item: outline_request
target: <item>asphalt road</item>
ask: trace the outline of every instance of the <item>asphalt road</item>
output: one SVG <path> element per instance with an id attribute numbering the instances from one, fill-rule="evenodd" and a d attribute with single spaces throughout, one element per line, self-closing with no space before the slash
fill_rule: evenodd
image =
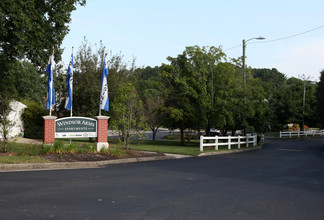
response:
<path id="1" fill-rule="evenodd" d="M 44 171 L 0 173 L 0 219 L 286 219 L 324 219 L 324 138 L 305 141 L 301 140 L 291 140 L 285 141 L 273 139 L 268 139 L 262 150 L 240 153 L 203 157 L 198 157 L 174 160 L 112 165 L 103 168 L 95 169 Z"/>

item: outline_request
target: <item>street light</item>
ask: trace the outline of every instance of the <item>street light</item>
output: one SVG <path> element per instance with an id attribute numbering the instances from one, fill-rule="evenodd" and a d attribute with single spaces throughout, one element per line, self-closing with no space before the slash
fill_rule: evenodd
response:
<path id="1" fill-rule="evenodd" d="M 244 89 L 246 89 L 246 81 L 245 64 L 245 54 L 246 42 L 250 41 L 251 40 L 264 40 L 265 38 L 260 36 L 259 37 L 251 38 L 247 40 L 244 40 L 243 38 L 243 52 L 242 63 L 243 75 L 244 85 Z M 246 127 L 244 127 L 243 132 L 244 130 L 244 135 L 246 135 Z M 246 96 L 244 99 L 245 109 L 246 107 Z M 245 121 L 246 116 L 247 115 L 243 114 L 244 120 Z"/>
<path id="2" fill-rule="evenodd" d="M 244 82 L 244 86 L 246 86 L 246 80 L 245 65 L 245 54 L 246 42 L 250 41 L 251 40 L 264 40 L 265 38 L 260 36 L 259 37 L 251 38 L 247 40 L 244 40 L 243 38 L 243 57 L 242 59 L 243 63 L 242 61 L 243 68 L 243 72 L 244 76 L 243 75 Z"/>

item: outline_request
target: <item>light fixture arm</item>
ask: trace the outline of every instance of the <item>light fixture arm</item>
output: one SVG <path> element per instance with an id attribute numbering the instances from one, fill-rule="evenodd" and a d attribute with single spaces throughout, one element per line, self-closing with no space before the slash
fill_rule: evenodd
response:
<path id="1" fill-rule="evenodd" d="M 264 40 L 265 38 L 261 36 L 257 37 L 251 38 L 247 40 L 244 40 L 243 38 L 243 43 L 242 41 L 243 47 L 243 51 L 242 64 L 243 74 L 244 86 L 246 86 L 246 81 L 245 66 L 245 56 L 246 42 L 250 41 L 251 40 Z"/>

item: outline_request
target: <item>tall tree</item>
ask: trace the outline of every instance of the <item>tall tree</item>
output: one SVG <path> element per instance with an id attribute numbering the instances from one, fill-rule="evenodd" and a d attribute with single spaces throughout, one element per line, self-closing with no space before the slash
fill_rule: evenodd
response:
<path id="1" fill-rule="evenodd" d="M 272 93 L 276 91 L 280 90 L 284 88 L 286 84 L 287 78 L 284 74 L 280 72 L 276 69 L 275 68 L 269 69 L 261 68 L 263 69 L 252 69 L 252 74 L 254 78 L 258 78 L 264 83 L 263 86 L 263 87 L 270 97 Z"/>
<path id="2" fill-rule="evenodd" d="M 50 50 L 51 52 L 54 47 L 56 60 L 60 60 L 62 50 L 60 47 L 64 38 L 69 31 L 68 25 L 71 20 L 71 12 L 76 9 L 76 4 L 85 5 L 87 0 L 5 0 L 1 0 L 0 5 L 0 59 L 5 60 L 14 60 L 24 58 L 26 58 L 38 66 L 46 67 L 46 63 Z"/>
<path id="3" fill-rule="evenodd" d="M 93 51 L 92 46 L 85 38 L 75 55 L 74 64 L 74 75 L 73 98 L 73 115 L 79 115 L 92 117 L 98 114 L 99 108 L 99 104 L 101 80 L 103 64 L 103 58 L 104 48 L 101 41 L 96 47 L 98 51 Z M 123 59 L 123 55 L 119 53 L 113 55 L 111 51 L 107 56 L 108 60 L 108 86 L 109 102 L 113 103 L 116 95 L 118 95 L 117 91 L 120 84 L 127 81 L 129 76 L 133 73 L 132 68 L 129 68 Z M 65 83 L 66 78 L 62 78 L 60 72 L 57 76 L 57 80 L 62 91 L 57 91 L 64 96 L 66 96 L 67 89 Z M 64 99 L 59 109 L 60 113 L 67 116 L 69 112 L 63 108 L 65 101 Z M 104 115 L 113 115 L 113 109 L 110 109 L 109 112 L 104 111 L 100 112 Z M 57 72 L 61 71 L 59 68 Z"/>
<path id="4" fill-rule="evenodd" d="M 186 71 L 186 67 L 187 59 L 185 54 L 181 54 L 176 58 L 167 57 L 170 62 L 171 60 L 171 65 L 162 65 L 162 74 L 161 74 L 164 85 L 166 89 L 164 92 L 165 106 L 161 109 L 165 119 L 164 121 L 164 125 L 169 128 L 179 128 L 181 135 L 181 144 L 184 145 L 184 129 L 193 127 L 194 121 L 194 110 L 191 105 L 192 103 L 190 99 L 193 94 L 193 90 L 188 84 L 188 79 L 191 77 L 185 76 L 189 73 Z"/>
<path id="5" fill-rule="evenodd" d="M 11 99 L 26 98 L 40 102 L 39 98 L 43 94 L 35 85 L 41 81 L 40 74 L 45 72 L 46 64 L 49 55 L 54 49 L 56 61 L 60 61 L 62 50 L 60 47 L 69 29 L 68 25 L 71 20 L 71 12 L 76 9 L 76 4 L 85 5 L 86 0 L 0 0 L 0 77 L 1 81 L 0 96 L 0 109 L 7 109 Z M 32 76 L 34 69 L 30 67 L 30 62 L 36 66 L 39 73 Z M 45 85 L 45 83 L 39 83 L 38 85 Z M 24 59 L 28 61 L 20 61 Z"/>
<path id="6" fill-rule="evenodd" d="M 282 115 L 278 116 L 278 102 L 281 98 L 287 86 L 287 77 L 276 69 L 275 68 L 269 69 L 262 68 L 264 69 L 252 69 L 252 74 L 254 78 L 261 80 L 260 84 L 264 90 L 265 96 L 265 101 L 268 107 L 266 125 L 264 125 L 264 129 L 280 129 L 282 117 L 278 122 L 279 117 L 284 116 Z M 280 123 L 280 125 L 277 124 Z"/>
<path id="7" fill-rule="evenodd" d="M 134 73 L 131 77 L 131 81 L 134 82 L 134 85 L 138 93 L 139 97 L 143 104 L 143 112 L 145 117 L 145 121 L 152 131 L 152 139 L 155 140 L 157 132 L 163 121 L 160 112 L 160 110 L 164 102 L 162 95 L 164 88 L 161 84 L 160 74 L 161 72 L 161 68 L 157 66 L 153 68 L 149 67 L 141 68 L 137 68 Z"/>
<path id="8" fill-rule="evenodd" d="M 323 69 L 320 73 L 320 80 L 317 85 L 316 92 L 316 97 L 317 103 L 316 114 L 318 121 L 319 125 L 322 127 L 324 127 L 324 71 Z"/>
<path id="9" fill-rule="evenodd" d="M 145 128 L 145 124 L 143 115 L 142 110 L 142 104 L 138 97 L 134 86 L 130 83 L 125 82 L 120 85 L 116 92 L 115 99 L 111 106 L 113 112 L 113 116 L 110 123 L 113 128 L 119 132 L 120 139 L 122 140 L 127 148 L 129 147 L 130 139 L 133 134 L 139 134 L 139 132 Z"/>
<path id="10" fill-rule="evenodd" d="M 306 94 L 305 101 L 304 116 L 303 113 L 303 101 L 304 85 L 304 81 L 300 79 L 292 77 L 288 79 L 285 88 L 281 92 L 276 94 L 270 101 L 274 112 L 273 117 L 273 123 L 277 129 L 281 129 L 283 125 L 290 123 L 299 123 L 301 128 L 304 117 L 305 125 L 312 126 L 316 125 L 316 120 L 314 117 L 314 110 L 316 109 L 315 92 L 315 87 L 317 86 L 309 81 L 305 84 Z"/>
<path id="11" fill-rule="evenodd" d="M 85 39 L 78 51 L 75 57 L 74 69 L 73 104 L 73 115 L 80 115 L 89 117 L 93 116 L 98 115 L 99 107 L 100 87 L 101 83 L 100 83 L 102 71 L 103 53 L 103 47 L 104 46 L 100 45 L 98 51 L 94 52 L 92 50 L 86 39 Z M 65 92 L 67 91 L 65 86 Z"/>
<path id="12" fill-rule="evenodd" d="M 225 55 L 220 48 L 212 47 L 195 47 L 187 47 L 186 50 L 175 58 L 167 57 L 171 64 L 163 66 L 162 78 L 166 88 L 166 94 L 164 111 L 169 117 L 168 123 L 173 122 L 173 126 L 180 128 L 181 133 L 186 128 L 190 128 L 199 130 L 204 127 L 208 136 L 211 127 L 216 127 L 223 128 L 225 134 L 228 129 L 234 131 L 237 129 L 247 128 L 249 126 L 254 129 L 262 127 L 257 122 L 266 120 L 265 114 L 267 107 L 264 101 L 264 91 L 258 80 L 254 79 L 251 75 L 250 69 L 246 70 L 248 83 L 244 87 L 240 65 L 235 60 L 228 62 Z"/>

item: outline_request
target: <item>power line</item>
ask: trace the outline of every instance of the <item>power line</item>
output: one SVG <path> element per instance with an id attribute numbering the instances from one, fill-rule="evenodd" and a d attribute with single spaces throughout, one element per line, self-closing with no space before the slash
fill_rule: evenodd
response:
<path id="1" fill-rule="evenodd" d="M 238 47 L 241 47 L 243 45 L 241 44 L 238 45 L 231 48 L 229 48 L 223 51 L 226 51 L 234 49 Z"/>
<path id="2" fill-rule="evenodd" d="M 257 42 L 251 42 L 250 44 L 262 43 L 266 43 L 278 41 L 287 39 L 291 38 L 307 33 L 311 32 L 324 27 L 324 25 L 322 25 L 320 26 L 306 31 L 296 34 L 285 37 L 280 38 L 272 40 L 261 41 Z"/>
<path id="3" fill-rule="evenodd" d="M 260 41 L 249 42 L 249 44 L 255 44 L 266 43 L 278 41 L 287 39 L 291 38 L 307 33 L 311 32 L 324 27 L 324 25 L 322 25 L 320 26 L 306 31 L 296 34 L 285 37 L 280 38 L 272 40 Z M 239 45 L 229 48 L 223 51 L 228 51 L 242 46 L 242 44 L 239 44 Z"/>

